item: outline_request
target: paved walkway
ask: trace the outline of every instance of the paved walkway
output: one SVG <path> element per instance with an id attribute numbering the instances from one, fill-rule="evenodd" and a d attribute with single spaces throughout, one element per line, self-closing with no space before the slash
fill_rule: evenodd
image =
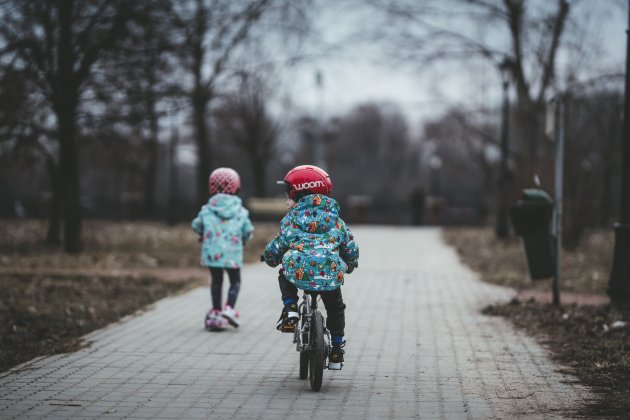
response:
<path id="1" fill-rule="evenodd" d="M 349 277 L 343 290 L 347 303 L 347 352 L 345 368 L 339 372 L 325 371 L 322 391 L 314 394 L 306 381 L 298 380 L 298 357 L 289 335 L 276 332 L 274 326 L 281 307 L 275 271 L 261 264 L 245 268 L 238 307 L 242 311 L 243 327 L 218 334 L 202 330 L 203 315 L 210 301 L 206 287 L 158 302 L 154 308 L 87 336 L 94 344 L 78 352 L 37 359 L 0 376 L 0 418 L 46 417 L 51 418 L 250 418 L 254 419 L 413 418 L 469 419 L 486 418 L 564 418 L 592 395 L 550 362 L 542 348 L 500 318 L 481 315 L 479 309 L 490 302 L 509 299 L 513 292 L 480 282 L 474 274 L 459 263 L 454 252 L 441 242 L 438 229 L 360 227 L 353 230 L 361 248 L 360 268 Z"/>

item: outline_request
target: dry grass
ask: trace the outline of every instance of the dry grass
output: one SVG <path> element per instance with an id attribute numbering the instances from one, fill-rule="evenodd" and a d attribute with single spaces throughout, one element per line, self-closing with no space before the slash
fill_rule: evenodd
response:
<path id="1" fill-rule="evenodd" d="M 83 235 L 85 250 L 82 254 L 73 256 L 63 253 L 59 247 L 51 247 L 43 244 L 46 226 L 43 221 L 0 221 L 0 296 L 0 372 L 40 355 L 71 351 L 82 345 L 80 337 L 132 313 L 161 298 L 207 281 L 207 273 L 190 269 L 199 266 L 200 246 L 195 235 L 187 224 L 170 227 L 159 223 L 85 221 Z M 264 246 L 278 230 L 278 224 L 257 224 L 254 239 L 245 248 L 245 262 L 257 262 Z M 190 272 L 202 273 L 203 278 Z"/>
<path id="2" fill-rule="evenodd" d="M 444 230 L 444 237 L 447 242 L 456 248 L 463 262 L 483 275 L 484 281 L 507 286 L 520 290 L 526 289 L 549 290 L 550 284 L 547 280 L 532 281 L 529 277 L 521 238 L 513 237 L 503 241 L 497 240 L 492 230 L 487 228 L 453 228 Z M 561 257 L 562 270 L 561 283 L 561 290 L 567 292 L 605 294 L 611 262 L 614 237 L 613 231 L 589 231 L 586 235 L 577 250 L 573 252 L 564 251 Z"/>
<path id="3" fill-rule="evenodd" d="M 85 221 L 83 229 L 84 252 L 78 255 L 67 255 L 58 247 L 52 247 L 44 244 L 43 239 L 46 232 L 46 224 L 41 221 L 14 221 L 0 220 L 0 268 L 51 268 L 130 269 L 165 267 L 191 267 L 198 266 L 200 249 L 194 233 L 188 224 L 171 227 L 158 223 L 140 222 Z M 245 250 L 245 262 L 256 262 L 267 240 L 278 230 L 277 224 L 256 224 L 255 239 L 247 244 Z"/>

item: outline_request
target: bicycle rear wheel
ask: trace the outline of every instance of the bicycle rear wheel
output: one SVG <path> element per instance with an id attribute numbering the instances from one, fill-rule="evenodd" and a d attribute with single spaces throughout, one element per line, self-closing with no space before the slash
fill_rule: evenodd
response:
<path id="1" fill-rule="evenodd" d="M 300 370 L 299 375 L 300 379 L 306 379 L 308 376 L 309 361 L 310 355 L 307 351 L 303 351 L 301 352 L 300 353 Z"/>
<path id="2" fill-rule="evenodd" d="M 310 338 L 311 339 L 310 346 L 309 363 L 310 381 L 311 387 L 313 391 L 319 391 L 321 387 L 322 383 L 325 354 L 324 329 L 324 322 L 322 314 L 319 311 L 315 310 L 312 315 Z"/>

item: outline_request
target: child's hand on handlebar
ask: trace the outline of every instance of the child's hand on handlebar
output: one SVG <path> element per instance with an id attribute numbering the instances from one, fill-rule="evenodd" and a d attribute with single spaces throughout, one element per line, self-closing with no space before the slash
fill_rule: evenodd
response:
<path id="1" fill-rule="evenodd" d="M 348 265 L 346 272 L 348 274 L 352 273 L 354 270 L 354 269 L 358 267 L 358 261 L 353 264 Z"/>

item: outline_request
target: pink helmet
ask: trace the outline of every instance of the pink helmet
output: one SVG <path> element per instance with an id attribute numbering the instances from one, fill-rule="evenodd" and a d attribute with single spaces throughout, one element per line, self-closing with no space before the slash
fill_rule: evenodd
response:
<path id="1" fill-rule="evenodd" d="M 237 193 L 240 188 L 240 178 L 237 172 L 230 168 L 223 167 L 215 169 L 210 175 L 208 183 L 209 187 L 209 191 L 211 195 L 219 193 L 231 194 L 233 195 Z"/>

